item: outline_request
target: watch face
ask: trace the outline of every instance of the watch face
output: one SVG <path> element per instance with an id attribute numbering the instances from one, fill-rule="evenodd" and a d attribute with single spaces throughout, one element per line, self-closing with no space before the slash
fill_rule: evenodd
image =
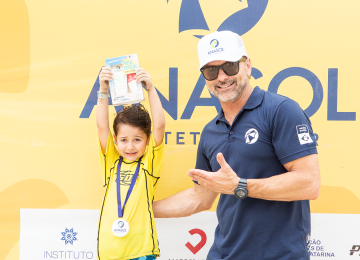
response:
<path id="1" fill-rule="evenodd" d="M 239 190 L 236 192 L 239 197 L 241 198 L 245 196 L 246 195 L 244 191 L 243 190 Z"/>
<path id="2" fill-rule="evenodd" d="M 247 197 L 247 190 L 245 189 L 238 188 L 235 193 L 236 193 L 236 196 L 241 199 L 243 199 Z"/>

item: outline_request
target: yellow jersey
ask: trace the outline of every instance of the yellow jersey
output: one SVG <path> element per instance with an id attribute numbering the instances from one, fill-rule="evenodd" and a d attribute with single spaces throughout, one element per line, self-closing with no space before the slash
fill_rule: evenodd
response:
<path id="1" fill-rule="evenodd" d="M 153 135 L 151 134 L 149 143 L 141 160 L 140 170 L 132 192 L 125 206 L 124 214 L 123 218 L 129 223 L 130 227 L 129 233 L 123 237 L 118 237 L 113 234 L 112 229 L 113 222 L 118 219 L 118 211 L 117 194 L 116 177 L 120 176 L 121 205 L 123 205 L 133 176 L 139 161 L 127 161 L 124 157 L 119 174 L 117 168 L 120 157 L 113 140 L 112 135 L 110 131 L 105 154 L 102 153 L 101 147 L 99 141 L 99 151 L 101 167 L 106 187 L 105 193 L 99 219 L 98 236 L 98 260 L 117 259 L 115 260 L 130 259 L 153 254 L 159 257 L 160 253 L 158 242 L 157 233 L 152 206 L 155 191 L 159 178 L 162 162 L 164 150 L 164 141 L 156 148 Z"/>

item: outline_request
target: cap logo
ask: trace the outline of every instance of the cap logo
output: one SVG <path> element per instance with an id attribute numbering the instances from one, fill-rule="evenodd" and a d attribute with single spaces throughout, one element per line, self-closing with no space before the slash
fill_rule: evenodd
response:
<path id="1" fill-rule="evenodd" d="M 208 55 L 210 55 L 210 56 L 214 54 L 223 52 L 224 50 L 224 48 L 217 48 L 219 45 L 219 41 L 216 39 L 212 39 L 214 40 L 211 40 L 210 44 L 211 48 L 209 52 L 208 50 Z"/>
<path id="2" fill-rule="evenodd" d="M 210 42 L 210 44 L 212 48 L 216 48 L 219 44 L 218 40 L 214 39 Z"/>

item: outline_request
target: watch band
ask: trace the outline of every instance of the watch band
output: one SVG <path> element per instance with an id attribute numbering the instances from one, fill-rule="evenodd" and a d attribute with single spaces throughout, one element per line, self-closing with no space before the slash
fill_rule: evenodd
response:
<path id="1" fill-rule="evenodd" d="M 235 197 L 239 199 L 243 199 L 247 198 L 248 194 L 247 187 L 247 179 L 243 178 L 240 178 L 238 186 L 234 191 L 234 193 Z"/>
<path id="2" fill-rule="evenodd" d="M 243 178 L 240 178 L 239 183 L 239 187 L 243 187 L 246 188 L 247 186 L 247 179 Z"/>

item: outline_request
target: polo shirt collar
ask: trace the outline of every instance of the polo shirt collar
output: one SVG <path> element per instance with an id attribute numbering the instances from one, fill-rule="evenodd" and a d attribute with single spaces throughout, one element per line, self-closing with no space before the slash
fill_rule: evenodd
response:
<path id="1" fill-rule="evenodd" d="M 248 100 L 244 106 L 243 109 L 248 109 L 250 110 L 255 108 L 261 104 L 265 93 L 265 91 L 261 89 L 257 86 L 253 91 Z"/>
<path id="2" fill-rule="evenodd" d="M 265 91 L 261 89 L 257 86 L 258 87 L 255 87 L 249 98 L 243 108 L 239 113 L 240 113 L 245 109 L 250 110 L 255 108 L 261 104 L 262 103 L 265 92 Z M 222 108 L 221 110 L 217 116 L 216 119 L 216 123 L 218 123 L 218 121 L 224 121 L 226 122 Z"/>

